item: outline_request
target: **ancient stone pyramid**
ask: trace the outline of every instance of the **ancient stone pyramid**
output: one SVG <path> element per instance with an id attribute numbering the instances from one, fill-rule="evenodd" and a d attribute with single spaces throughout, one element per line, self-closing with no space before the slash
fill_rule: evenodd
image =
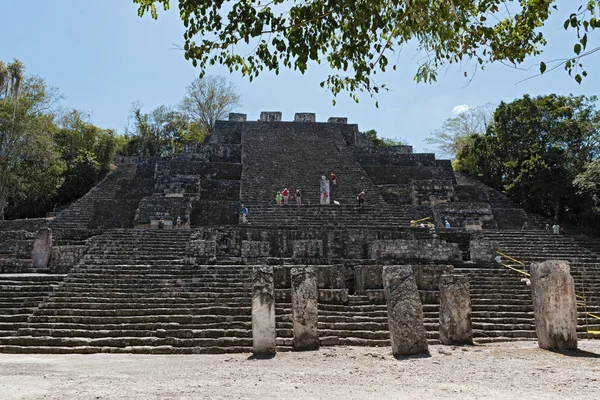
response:
<path id="1" fill-rule="evenodd" d="M 587 298 L 579 311 L 579 335 L 586 338 L 594 323 L 584 312 L 600 313 L 600 245 L 585 236 L 554 235 L 545 230 L 546 219 L 529 214 L 498 192 L 465 175 L 453 172 L 449 160 L 437 160 L 433 154 L 415 154 L 410 146 L 375 147 L 345 118 L 331 118 L 326 122 L 317 122 L 313 113 L 297 113 L 293 122 L 281 121 L 281 112 L 263 112 L 258 121 L 247 121 L 245 114 L 232 114 L 228 121 L 219 121 L 207 143 L 186 146 L 183 153 L 161 158 L 125 157 L 115 159 L 116 169 L 83 197 L 52 219 L 0 222 L 0 352 L 94 353 L 99 352 L 163 353 L 210 353 L 250 351 L 252 346 L 251 267 L 270 264 L 274 267 L 277 343 L 278 350 L 292 349 L 291 267 L 313 265 L 318 283 L 318 336 L 321 345 L 389 346 L 390 342 L 382 277 L 383 265 L 412 265 L 423 307 L 424 323 L 429 343 L 439 341 L 439 283 L 441 275 L 451 273 L 468 277 L 471 285 L 472 323 L 476 342 L 535 338 L 531 293 L 519 273 L 495 263 L 496 249 L 526 264 L 549 259 L 569 259 L 577 290 Z M 32 268 L 32 248 L 39 228 L 52 229 L 52 246 L 37 246 L 51 255 L 48 266 Z M 289 204 L 276 205 L 275 195 L 286 187 L 290 193 Z M 322 205 L 322 176 L 329 186 L 327 205 Z M 241 223 L 240 204 L 248 208 L 247 224 Z M 356 198 L 363 190 L 367 200 L 359 210 Z M 296 205 L 295 190 L 301 190 L 301 206 Z M 329 180 L 333 172 L 337 176 L 336 186 Z"/>

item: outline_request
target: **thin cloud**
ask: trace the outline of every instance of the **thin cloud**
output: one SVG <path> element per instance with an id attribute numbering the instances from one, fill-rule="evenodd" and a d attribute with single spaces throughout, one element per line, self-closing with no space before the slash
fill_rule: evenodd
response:
<path id="1" fill-rule="evenodd" d="M 471 108 L 469 105 L 465 104 L 460 104 L 462 105 L 458 105 L 453 108 L 452 113 L 457 114 L 457 115 L 467 111 Z"/>

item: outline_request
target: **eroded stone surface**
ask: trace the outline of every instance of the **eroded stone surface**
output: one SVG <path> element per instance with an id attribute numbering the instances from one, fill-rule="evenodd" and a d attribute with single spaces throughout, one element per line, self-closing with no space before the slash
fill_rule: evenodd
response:
<path id="1" fill-rule="evenodd" d="M 473 337 L 471 319 L 471 314 L 470 285 L 468 277 L 464 276 L 450 275 L 442 275 L 440 283 L 440 298 L 439 333 L 441 344 L 454 345 L 473 344 Z"/>
<path id="2" fill-rule="evenodd" d="M 426 332 L 424 327 L 422 305 L 414 278 L 412 266 L 408 265 L 400 266 L 384 266 L 382 275 L 388 310 L 388 319 L 392 351 L 394 357 L 428 353 L 428 345 L 426 339 Z"/>
<path id="3" fill-rule="evenodd" d="M 314 267 L 291 268 L 292 298 L 293 326 L 294 332 L 294 349 L 299 351 L 310 350 L 317 350 L 319 347 L 319 341 L 317 328 L 318 318 L 318 310 L 317 312 L 318 300 L 317 281 Z"/>
<path id="4" fill-rule="evenodd" d="M 267 355 L 276 353 L 275 305 L 274 294 L 273 266 L 259 266 L 253 268 L 252 307 L 252 323 L 253 345 L 253 353 L 256 355 Z"/>
<path id="5" fill-rule="evenodd" d="M 319 258 L 323 257 L 323 240 L 315 240 L 309 239 L 307 240 L 294 240 L 293 245 L 293 258 Z"/>
<path id="6" fill-rule="evenodd" d="M 472 239 L 469 244 L 470 260 L 476 262 L 492 262 L 496 256 L 497 245 L 493 242 L 488 240 L 482 239 Z"/>
<path id="7" fill-rule="evenodd" d="M 31 255 L 32 259 L 32 264 L 33 268 L 40 269 L 48 268 L 49 261 L 51 256 L 52 246 L 52 230 L 49 228 L 42 228 L 38 230 L 35 238 Z"/>
<path id="8" fill-rule="evenodd" d="M 531 268 L 531 283 L 536 331 L 539 347 L 550 350 L 572 350 L 577 349 L 577 336 L 576 332 L 577 322 L 577 311 L 576 298 L 573 279 L 570 273 L 570 266 L 567 261 L 555 260 L 550 260 L 542 263 L 532 263 Z"/>
<path id="9" fill-rule="evenodd" d="M 461 252 L 457 243 L 450 243 L 440 240 L 400 240 L 374 240 L 370 246 L 370 258 L 374 260 L 383 259 L 397 259 L 399 260 L 406 259 L 426 261 L 459 261 L 462 257 Z"/>

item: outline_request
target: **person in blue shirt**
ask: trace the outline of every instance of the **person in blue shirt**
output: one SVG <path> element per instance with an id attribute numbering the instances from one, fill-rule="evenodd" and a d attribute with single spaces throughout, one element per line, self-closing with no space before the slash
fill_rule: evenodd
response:
<path id="1" fill-rule="evenodd" d="M 244 204 L 242 204 L 241 207 L 241 214 L 242 220 L 241 222 L 245 224 L 246 223 L 248 223 L 247 218 L 246 218 L 248 213 L 248 209 L 246 208 Z"/>
<path id="2" fill-rule="evenodd" d="M 451 228 L 450 224 L 448 220 L 445 220 L 445 227 L 446 229 L 450 229 Z"/>

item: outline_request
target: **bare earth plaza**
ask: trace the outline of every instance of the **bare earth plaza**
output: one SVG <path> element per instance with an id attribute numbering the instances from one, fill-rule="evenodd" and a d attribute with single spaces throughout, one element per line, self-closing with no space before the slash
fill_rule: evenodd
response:
<path id="1" fill-rule="evenodd" d="M 62 6 L 13 4 L 0 7 L 11 16 L 28 14 L 31 21 L 18 27 L 10 16 L 0 35 L 17 39 L 0 47 L 0 400 L 145 399 L 600 399 L 600 124 L 597 43 L 600 21 L 600 0 L 557 1 L 463 0 L 444 1 L 256 0 L 211 1 L 137 0 L 88 5 L 67 0 Z M 43 30 L 49 20 L 55 21 L 46 38 L 25 35 L 31 23 Z M 391 77 L 406 75 L 408 60 L 414 64 L 410 74 L 416 89 Z M 75 94 L 72 101 L 50 84 L 56 80 Z M 40 55 L 57 46 L 64 49 L 64 59 Z M 316 84 L 326 95 L 327 105 L 307 88 Z M 163 50 L 173 31 L 179 40 L 167 54 Z M 458 71 L 465 86 L 458 90 L 452 76 Z M 567 42 L 567 58 L 552 55 Z M 73 65 L 88 65 L 84 79 Z M 420 56 L 411 59 L 401 54 L 413 50 Z M 191 69 L 181 72 L 171 58 Z M 124 130 L 113 126 L 127 118 Z"/>

